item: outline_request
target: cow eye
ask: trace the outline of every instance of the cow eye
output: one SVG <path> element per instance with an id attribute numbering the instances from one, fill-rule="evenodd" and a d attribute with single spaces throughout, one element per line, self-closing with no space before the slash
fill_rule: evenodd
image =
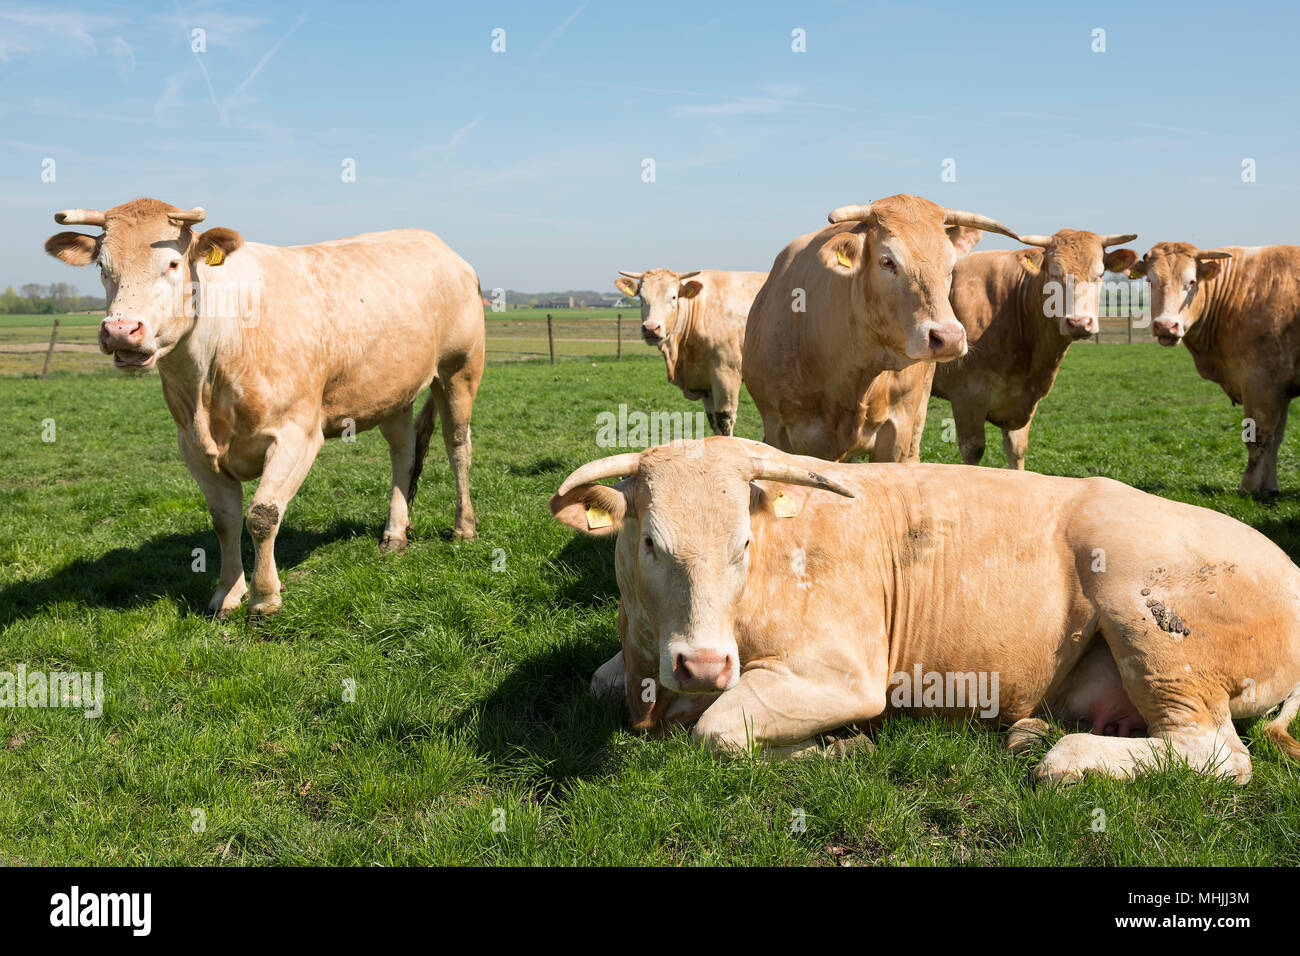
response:
<path id="1" fill-rule="evenodd" d="M 179 260 L 171 260 L 169 264 L 169 270 L 174 271 L 178 269 L 180 265 Z"/>
<path id="2" fill-rule="evenodd" d="M 644 536 L 643 541 L 644 547 L 646 552 L 649 556 L 654 557 L 656 553 L 656 550 L 652 538 L 649 536 Z"/>
<path id="3" fill-rule="evenodd" d="M 879 264 L 882 269 L 892 274 L 897 274 L 897 267 L 895 263 L 890 257 L 882 255 L 879 260 Z"/>

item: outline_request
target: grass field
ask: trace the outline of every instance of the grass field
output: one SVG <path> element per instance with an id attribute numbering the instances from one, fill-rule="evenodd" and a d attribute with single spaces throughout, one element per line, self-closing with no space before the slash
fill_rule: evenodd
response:
<path id="1" fill-rule="evenodd" d="M 0 710 L 0 861 L 17 864 L 571 864 L 1300 864 L 1300 766 L 1287 761 L 1254 724 L 1243 725 L 1256 776 L 1245 789 L 1178 770 L 1124 784 L 1088 779 L 1069 789 L 1033 789 L 1027 771 L 1043 750 L 1014 758 L 988 730 L 899 716 L 876 732 L 877 751 L 836 761 L 718 762 L 682 736 L 643 740 L 624 729 L 621 705 L 590 698 L 589 675 L 618 648 L 611 542 L 580 538 L 550 519 L 545 502 L 571 468 L 607 451 L 595 446 L 596 416 L 624 402 L 636 410 L 696 410 L 664 382 L 662 363 L 639 342 L 624 361 L 506 362 L 488 367 L 475 413 L 473 489 L 481 538 L 452 544 L 449 468 L 438 447 L 430 453 L 406 556 L 378 554 L 388 478 L 388 450 L 376 432 L 327 445 L 286 517 L 277 552 L 288 589 L 283 612 L 258 628 L 203 615 L 216 577 L 216 541 L 199 491 L 181 464 L 158 380 L 101 373 L 1 380 L 0 669 L 103 671 L 107 700 L 100 720 L 69 710 Z M 1294 431 L 1281 453 L 1281 498 L 1267 505 L 1236 496 L 1241 469 L 1240 410 L 1195 374 L 1185 349 L 1080 345 L 1072 349 L 1031 435 L 1029 467 L 1054 474 L 1112 476 L 1157 493 L 1224 511 L 1260 529 L 1300 557 L 1300 480 Z M 940 440 L 947 404 L 935 401 L 926 430 L 925 460 L 957 462 L 956 446 Z M 759 438 L 757 414 L 746 398 L 737 432 Z M 1001 464 L 1000 443 L 991 429 L 987 464 Z M 194 548 L 207 550 L 208 571 L 193 572 Z M 41 440 L 52 418 L 56 441 Z"/>

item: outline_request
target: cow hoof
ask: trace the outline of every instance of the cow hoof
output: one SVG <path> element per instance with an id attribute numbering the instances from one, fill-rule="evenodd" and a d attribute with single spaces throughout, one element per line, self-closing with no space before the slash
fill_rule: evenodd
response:
<path id="1" fill-rule="evenodd" d="M 1044 761 L 1034 768 L 1032 775 L 1033 782 L 1039 786 L 1056 787 L 1062 787 L 1071 786 L 1079 782 L 1084 775 L 1085 771 L 1076 767 L 1056 768 L 1048 765 L 1048 759 L 1044 757 Z"/>
<path id="2" fill-rule="evenodd" d="M 278 593 L 271 599 L 258 601 L 250 605 L 248 614 L 250 621 L 258 621 L 263 620 L 278 612 L 282 606 L 282 601 Z"/>
<path id="3" fill-rule="evenodd" d="M 458 528 L 453 531 L 453 540 L 473 540 L 477 538 L 476 528 L 472 526 L 467 528 Z"/>
<path id="4" fill-rule="evenodd" d="M 379 552 L 385 553 L 403 554 L 407 549 L 408 545 L 408 540 L 404 537 L 399 537 L 390 533 L 385 533 L 383 536 L 379 545 Z"/>
<path id="5" fill-rule="evenodd" d="M 1009 730 L 1005 740 L 1006 748 L 1013 754 L 1020 754 L 1029 750 L 1044 739 L 1049 732 L 1050 728 L 1046 721 L 1036 718 L 1028 718 L 1017 721 Z"/>
<path id="6" fill-rule="evenodd" d="M 864 734 L 857 734 L 851 737 L 836 739 L 827 743 L 822 753 L 823 757 L 830 759 L 844 757 L 858 753 L 873 753 L 876 749 L 874 743 Z"/>

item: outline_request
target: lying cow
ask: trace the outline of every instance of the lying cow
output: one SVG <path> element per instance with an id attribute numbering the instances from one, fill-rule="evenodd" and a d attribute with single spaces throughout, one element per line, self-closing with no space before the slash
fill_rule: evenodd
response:
<path id="1" fill-rule="evenodd" d="M 261 479 L 246 515 L 255 553 L 249 612 L 260 616 L 276 611 L 282 603 L 273 547 L 284 513 L 325 439 L 378 426 L 389 445 L 393 473 L 389 511 L 380 549 L 402 551 L 407 544 L 408 516 L 436 415 L 441 415 L 443 435 L 456 483 L 455 536 L 474 537 L 476 524 L 468 487 L 471 409 L 484 365 L 485 330 L 478 282 L 474 271 L 436 236 L 421 230 L 401 230 L 288 248 L 249 243 L 231 229 L 192 230 L 206 216 L 202 208 L 183 210 L 153 199 L 138 199 L 106 211 L 70 210 L 56 214 L 56 222 L 103 227 L 102 235 L 62 232 L 46 241 L 46 252 L 74 266 L 98 264 L 106 291 L 107 313 L 99 328 L 99 344 L 121 370 L 158 369 L 166 402 L 178 427 L 181 454 L 207 500 L 222 551 L 221 575 L 209 610 L 224 616 L 248 593 L 241 557 L 242 482 Z M 429 386 L 432 391 L 413 424 L 412 403 Z"/>
<path id="2" fill-rule="evenodd" d="M 643 273 L 623 272 L 615 284 L 627 297 L 641 297 L 642 338 L 665 356 L 668 381 L 679 388 L 688 400 L 702 400 L 713 433 L 731 436 L 736 418 L 741 380 L 741 358 L 746 320 L 753 299 L 766 278 L 765 273 L 704 270 L 678 274 L 666 269 L 654 269 Z"/>
<path id="3" fill-rule="evenodd" d="M 966 464 L 979 465 L 985 449 L 985 420 L 1001 429 L 1008 467 L 1023 470 L 1031 422 L 1040 401 L 1049 393 L 1070 344 L 1098 332 L 1103 273 L 1126 272 L 1137 261 L 1137 254 L 1127 248 L 1106 253 L 1105 248 L 1137 238 L 1133 234 L 1101 236 L 1091 232 L 1064 229 L 1051 236 L 1022 236 L 1020 241 L 1038 249 L 978 252 L 958 259 L 954 269 L 950 302 L 966 333 L 970 349 L 964 358 L 936 366 L 932 394 L 951 401 L 961 457 Z"/>
<path id="4" fill-rule="evenodd" d="M 795 239 L 779 254 L 750 311 L 743 352 L 742 377 L 762 416 L 766 442 L 786 450 L 840 461 L 868 454 L 873 461 L 916 461 L 935 362 L 957 358 L 966 353 L 966 335 L 947 298 L 948 284 L 958 252 L 953 243 L 970 243 L 968 234 L 946 232 L 950 226 L 992 231 L 1017 239 L 1015 232 L 983 216 L 944 208 L 917 196 L 897 195 L 863 205 L 841 207 L 830 214 L 830 226 Z"/>
<path id="5" fill-rule="evenodd" d="M 1278 492 L 1277 457 L 1282 443 L 1291 399 L 1300 393 L 1300 246 L 1228 247 L 1203 251 L 1187 243 L 1163 242 L 1154 246 L 1131 271 L 1134 277 L 1145 276 L 1150 283 L 1152 334 L 1163 345 L 1172 347 L 1184 341 L 1201 377 L 1220 385 L 1232 402 L 1243 406 L 1248 461 L 1239 489 L 1250 494 L 1273 495 Z"/>
<path id="6" fill-rule="evenodd" d="M 1016 746 L 1047 730 L 1043 715 L 1092 724 L 1093 732 L 1061 737 L 1037 767 L 1037 777 L 1055 781 L 1091 771 L 1123 778 L 1160 763 L 1168 747 L 1195 766 L 1245 782 L 1252 772 L 1249 755 L 1232 723 L 1283 707 L 1265 731 L 1289 756 L 1300 760 L 1300 746 L 1286 731 L 1300 707 L 1300 571 L 1267 537 L 1220 513 L 1155 497 L 1106 478 L 1075 479 L 948 465 L 852 465 L 789 455 L 758 443 L 717 437 L 592 461 L 569 475 L 549 504 L 556 519 L 589 535 L 618 534 L 614 560 L 620 592 L 621 655 L 597 672 L 596 690 L 621 686 L 637 730 L 692 724 L 691 736 L 722 752 L 765 748 L 787 755 L 815 749 L 815 735 L 908 709 L 1012 727 Z M 626 475 L 615 487 L 596 482 Z M 977 702 L 976 686 L 994 692 Z"/>

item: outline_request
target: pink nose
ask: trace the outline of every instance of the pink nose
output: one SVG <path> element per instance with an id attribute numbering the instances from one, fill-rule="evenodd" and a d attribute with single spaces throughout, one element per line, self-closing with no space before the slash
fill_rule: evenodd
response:
<path id="1" fill-rule="evenodd" d="M 966 336 L 964 328 L 958 322 L 950 321 L 933 326 L 928 333 L 927 343 L 931 358 L 939 361 L 960 357 L 964 354 L 966 347 Z"/>
<path id="2" fill-rule="evenodd" d="M 675 661 L 674 675 L 681 689 L 710 691 L 726 689 L 731 680 L 733 663 L 730 655 L 724 655 L 709 651 L 700 651 L 689 657 L 680 653 Z"/>
<path id="3" fill-rule="evenodd" d="M 656 323 L 647 322 L 643 324 L 643 333 L 650 336 L 657 337 L 662 337 L 662 326 Z"/>
<path id="4" fill-rule="evenodd" d="M 1174 338 L 1178 338 L 1180 335 L 1179 323 L 1176 319 L 1172 320 L 1166 319 L 1158 319 L 1152 321 L 1152 332 L 1155 337 L 1167 339 Z"/>
<path id="5" fill-rule="evenodd" d="M 138 348 L 144 340 L 145 328 L 143 323 L 134 319 L 127 318 L 123 319 L 106 319 L 102 321 L 99 330 L 99 344 L 105 352 Z"/>
<path id="6" fill-rule="evenodd" d="M 1097 330 L 1096 319 L 1090 315 L 1085 317 L 1071 317 L 1064 319 L 1064 327 L 1067 334 L 1075 338 L 1080 338 L 1094 334 Z"/>

